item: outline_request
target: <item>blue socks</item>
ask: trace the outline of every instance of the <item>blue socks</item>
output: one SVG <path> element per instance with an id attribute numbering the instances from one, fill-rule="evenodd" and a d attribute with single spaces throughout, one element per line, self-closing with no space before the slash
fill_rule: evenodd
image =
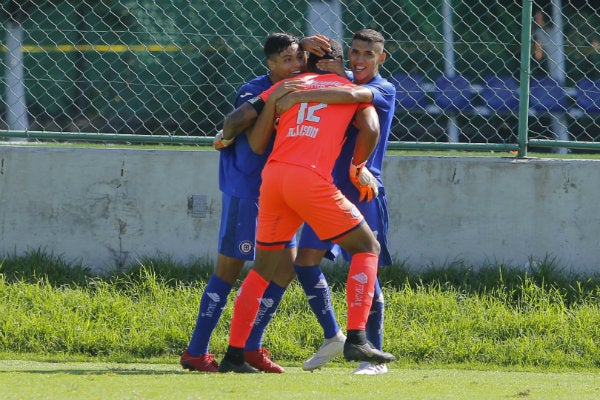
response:
<path id="1" fill-rule="evenodd" d="M 253 350 L 257 350 L 262 347 L 262 339 L 267 326 L 274 315 L 285 292 L 286 288 L 284 288 L 271 281 L 264 292 L 258 312 L 251 332 L 246 342 L 245 350 L 249 351 Z"/>
<path id="2" fill-rule="evenodd" d="M 328 284 L 318 265 L 312 266 L 300 266 L 294 265 L 298 280 L 303 288 L 309 302 L 310 306 L 323 330 L 325 339 L 329 339 L 336 335 L 340 328 L 336 320 L 330 297 L 330 293 Z"/>
<path id="3" fill-rule="evenodd" d="M 188 346 L 188 351 L 191 356 L 198 356 L 208 353 L 209 344 L 212 333 L 218 322 L 226 305 L 228 296 L 233 286 L 213 274 L 210 278 L 206 286 L 201 299 L 199 311 L 195 327 Z"/>
<path id="4" fill-rule="evenodd" d="M 366 325 L 366 334 L 367 338 L 373 345 L 376 349 L 382 350 L 383 329 L 384 317 L 384 300 L 381 288 L 378 279 L 375 281 L 375 289 L 373 301 L 369 314 L 369 316 Z"/>
<path id="5" fill-rule="evenodd" d="M 219 321 L 231 290 L 232 286 L 213 274 L 210 278 L 201 298 L 200 306 L 195 327 L 188 346 L 188 351 L 191 356 L 198 356 L 208 353 L 211 335 Z M 307 296 L 310 306 L 323 330 L 325 339 L 333 338 L 340 329 L 336 320 L 330 297 L 329 287 L 319 265 L 304 267 L 294 266 L 294 267 L 299 281 Z M 270 282 L 263 296 L 257 317 L 249 337 L 246 343 L 245 350 L 257 350 L 262 347 L 262 339 L 267 326 L 278 307 L 286 289 L 274 283 Z M 374 298 L 366 326 L 366 337 L 378 350 L 382 348 L 384 306 L 383 297 L 379 281 L 376 281 Z"/>

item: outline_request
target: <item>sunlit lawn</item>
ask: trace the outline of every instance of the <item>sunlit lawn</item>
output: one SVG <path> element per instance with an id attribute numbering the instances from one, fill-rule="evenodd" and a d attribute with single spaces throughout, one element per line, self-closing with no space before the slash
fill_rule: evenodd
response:
<path id="1" fill-rule="evenodd" d="M 258 399 L 473 399 L 596 399 L 600 398 L 600 376 L 597 371 L 546 372 L 498 370 L 436 369 L 400 367 L 392 365 L 388 374 L 377 376 L 358 376 L 350 374 L 352 367 L 349 363 L 347 367 L 338 365 L 311 373 L 305 372 L 297 367 L 288 367 L 286 373 L 281 375 L 261 374 L 204 374 L 185 371 L 180 368 L 176 360 L 169 364 L 141 363 L 125 364 L 90 362 L 52 362 L 1 360 L 0 365 L 0 391 L 3 399 L 164 399 Z"/>

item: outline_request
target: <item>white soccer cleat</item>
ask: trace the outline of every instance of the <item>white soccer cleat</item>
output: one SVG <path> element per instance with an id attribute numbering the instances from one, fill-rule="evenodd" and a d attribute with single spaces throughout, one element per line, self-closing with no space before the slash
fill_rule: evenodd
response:
<path id="1" fill-rule="evenodd" d="M 306 371 L 312 371 L 321 367 L 334 358 L 343 355 L 344 345 L 346 337 L 340 329 L 334 337 L 325 340 L 323 344 L 315 354 L 303 364 L 303 369 Z"/>
<path id="2" fill-rule="evenodd" d="M 362 362 L 355 370 L 352 374 L 359 375 L 376 375 L 385 374 L 388 372 L 388 368 L 386 364 L 372 364 L 368 362 Z"/>

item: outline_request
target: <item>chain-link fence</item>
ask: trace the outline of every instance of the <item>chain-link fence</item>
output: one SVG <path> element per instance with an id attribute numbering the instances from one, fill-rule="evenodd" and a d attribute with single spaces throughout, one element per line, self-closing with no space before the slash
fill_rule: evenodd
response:
<path id="1" fill-rule="evenodd" d="M 397 110 L 390 140 L 404 142 L 516 143 L 519 130 L 519 112 L 523 2 L 519 0 L 420 0 L 398 1 L 350 0 L 346 1 L 252 0 L 236 1 L 146 0 L 10 0 L 1 2 L 0 17 L 5 29 L 0 73 L 6 86 L 0 104 L 0 130 L 112 134 L 177 135 L 196 137 L 212 136 L 231 107 L 236 88 L 253 77 L 266 72 L 261 43 L 270 32 L 285 31 L 301 36 L 320 32 L 348 43 L 354 31 L 367 27 L 379 30 L 386 36 L 388 57 L 380 72 L 398 86 Z M 532 7 L 531 64 L 528 128 L 528 138 L 600 143 L 600 0 L 535 0 Z"/>

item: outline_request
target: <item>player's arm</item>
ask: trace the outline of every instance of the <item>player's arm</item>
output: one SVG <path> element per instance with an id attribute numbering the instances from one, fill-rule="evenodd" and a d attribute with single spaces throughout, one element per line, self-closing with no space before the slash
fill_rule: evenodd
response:
<path id="1" fill-rule="evenodd" d="M 297 103 L 314 102 L 328 104 L 368 103 L 373 100 L 373 94 L 370 89 L 362 86 L 352 85 L 342 85 L 342 86 L 322 88 L 294 92 L 287 95 L 278 100 L 276 104 L 276 111 L 279 115 Z"/>
<path id="2" fill-rule="evenodd" d="M 249 145 L 253 152 L 257 154 L 263 154 L 270 140 L 274 130 L 275 110 L 275 101 L 271 101 L 269 97 L 266 102 L 259 100 L 261 103 L 261 109 L 257 117 L 253 126 L 247 129 L 246 134 Z"/>
<path id="3" fill-rule="evenodd" d="M 263 154 L 267 147 L 273 133 L 276 112 L 275 109 L 276 102 L 283 96 L 291 92 L 298 90 L 304 83 L 301 79 L 287 79 L 276 85 L 266 96 L 264 93 L 256 99 L 252 99 L 257 102 L 255 105 L 258 116 L 255 121 L 253 126 L 246 130 L 246 135 L 251 149 L 257 154 Z"/>
<path id="4" fill-rule="evenodd" d="M 235 137 L 254 122 L 258 114 L 253 107 L 249 106 L 247 102 L 246 102 L 227 115 L 224 121 L 223 129 L 222 129 L 217 132 L 213 141 L 213 148 L 220 151 L 234 143 Z"/>
<path id="5" fill-rule="evenodd" d="M 258 115 L 257 111 L 250 102 L 245 102 L 227 115 L 224 121 L 222 137 L 226 140 L 232 140 L 238 135 L 254 123 Z"/>
<path id="6" fill-rule="evenodd" d="M 380 130 L 379 119 L 375 108 L 371 106 L 367 106 L 359 109 L 355 115 L 354 124 L 358 130 L 358 134 L 353 155 L 353 160 L 355 164 L 360 164 L 367 161 L 375 149 L 378 143 Z"/>
<path id="7" fill-rule="evenodd" d="M 356 113 L 354 123 L 358 130 L 358 134 L 350 167 L 349 172 L 350 179 L 359 192 L 359 201 L 365 200 L 369 201 L 378 195 L 378 183 L 376 179 L 366 167 L 366 163 L 376 147 L 379 139 L 380 128 L 378 115 L 374 107 L 368 106 L 359 109 Z"/>

